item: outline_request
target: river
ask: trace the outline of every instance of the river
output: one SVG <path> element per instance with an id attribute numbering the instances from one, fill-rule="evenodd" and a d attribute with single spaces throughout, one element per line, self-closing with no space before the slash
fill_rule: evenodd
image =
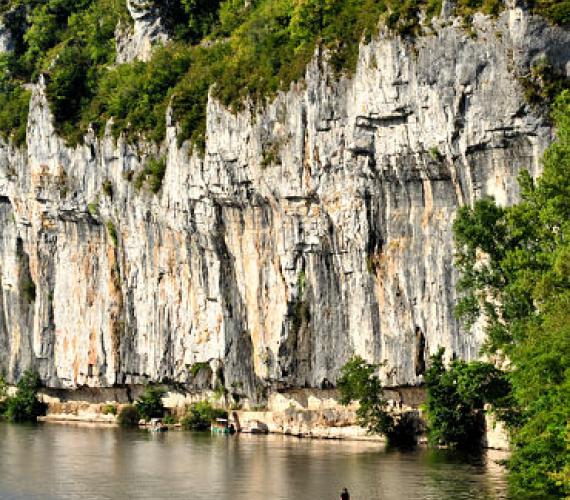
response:
<path id="1" fill-rule="evenodd" d="M 40 424 L 35 426 L 21 426 L 0 422 L 0 500 L 116 499 L 261 500 L 285 499 L 296 500 L 336 500 L 343 486 L 348 487 L 352 500 L 424 500 L 505 499 L 506 482 L 504 471 L 495 461 L 504 456 L 490 452 L 481 457 L 471 459 L 448 452 L 421 448 L 412 452 L 388 451 L 379 443 L 313 440 L 274 435 L 266 436 L 242 435 L 226 436 L 173 431 L 156 435 L 145 431 L 77 425 Z"/>

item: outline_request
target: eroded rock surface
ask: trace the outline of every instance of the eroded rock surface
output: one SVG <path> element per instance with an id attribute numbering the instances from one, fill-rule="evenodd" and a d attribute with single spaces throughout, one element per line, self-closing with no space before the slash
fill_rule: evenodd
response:
<path id="1" fill-rule="evenodd" d="M 0 23 L 0 54 L 13 50 L 13 41 L 11 33 L 1 21 Z"/>
<path id="2" fill-rule="evenodd" d="M 148 61 L 151 56 L 153 46 L 166 43 L 169 38 L 161 19 L 161 13 L 159 8 L 155 2 L 144 0 L 127 0 L 127 7 L 133 22 L 132 25 L 118 24 L 116 32 L 116 38 L 117 60 L 118 64 L 129 62 L 136 60 L 144 61 Z"/>
<path id="3" fill-rule="evenodd" d="M 41 80 L 33 93 L 26 149 L 1 144 L 0 154 L 0 365 L 11 381 L 30 364 L 37 366 L 46 382 L 52 387 L 107 386 L 155 381 L 193 382 L 196 363 L 210 363 L 211 382 L 258 400 L 265 398 L 266 387 L 295 386 L 327 387 L 336 380 L 340 366 L 354 353 L 385 364 L 381 374 L 388 384 L 415 384 L 422 380 L 426 357 L 443 345 L 449 356 L 476 359 L 484 337 L 480 329 L 464 331 L 452 314 L 456 298 L 452 223 L 458 206 L 490 194 L 506 205 L 518 199 L 517 175 L 523 168 L 538 176 L 541 156 L 553 136 L 544 114 L 527 106 L 519 79 L 536 59 L 546 57 L 561 69 L 568 63 L 569 34 L 513 7 L 494 21 L 476 15 L 476 38 L 448 22 L 412 43 L 386 35 L 362 47 L 355 76 L 335 82 L 319 59 L 309 65 L 306 81 L 279 95 L 264 111 L 233 115 L 211 98 L 208 107 L 208 146 L 203 160 L 186 144 L 178 148 L 175 124 L 169 123 L 166 142 L 159 147 L 88 135 L 83 146 L 70 149 L 56 134 Z M 166 175 L 158 195 L 135 188 L 133 180 L 150 156 L 166 158 Z"/>

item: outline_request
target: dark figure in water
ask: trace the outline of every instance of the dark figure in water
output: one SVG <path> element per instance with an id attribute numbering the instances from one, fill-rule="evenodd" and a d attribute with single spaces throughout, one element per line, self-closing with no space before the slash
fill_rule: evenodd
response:
<path id="1" fill-rule="evenodd" d="M 340 496 L 340 500 L 350 500 L 350 496 L 348 492 L 347 488 L 343 488 Z"/>

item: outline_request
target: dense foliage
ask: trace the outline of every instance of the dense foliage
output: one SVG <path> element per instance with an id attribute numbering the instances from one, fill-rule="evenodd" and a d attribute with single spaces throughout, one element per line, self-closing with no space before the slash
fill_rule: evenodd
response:
<path id="1" fill-rule="evenodd" d="M 41 73 L 46 74 L 48 95 L 60 133 L 72 144 L 80 142 L 90 123 L 102 134 L 108 120 L 112 117 L 115 137 L 122 133 L 134 141 L 141 135 L 160 142 L 165 136 L 165 111 L 172 103 L 174 119 L 181 125 L 179 142 L 189 139 L 201 151 L 205 144 L 205 112 L 209 90 L 227 106 L 238 110 L 247 102 L 259 104 L 303 77 L 306 65 L 317 49 L 326 48 L 331 65 L 338 73 L 355 69 L 359 41 L 376 33 L 380 21 L 405 36 L 418 33 L 422 10 L 428 23 L 441 10 L 441 0 L 252 0 L 172 0 L 168 2 L 153 2 L 156 14 L 160 15 L 173 40 L 167 47 L 159 48 L 148 63 L 137 62 L 115 66 L 115 32 L 118 22 L 122 31 L 126 30 L 130 21 L 125 0 L 3 0 L 0 4 L 0 15 L 13 35 L 15 51 L 0 56 L 0 132 L 20 144 L 24 142 L 29 94 L 22 86 L 25 82 L 35 82 Z M 477 11 L 495 14 L 504 6 L 499 0 L 459 0 L 456 5 L 457 13 L 467 18 Z M 559 23 L 568 22 L 569 16 L 568 2 L 534 0 L 533 9 Z"/>
<path id="2" fill-rule="evenodd" d="M 516 400 L 522 414 L 520 422 L 513 430 L 513 441 L 515 448 L 510 464 L 512 485 L 515 495 L 545 498 L 548 493 L 554 497 L 570 494 L 570 455 L 568 448 L 570 437 L 570 295 L 566 293 L 551 304 L 540 314 L 540 319 L 528 326 L 526 338 L 510 351 L 515 369 L 512 374 Z"/>
<path id="3" fill-rule="evenodd" d="M 17 385 L 17 392 L 14 396 L 6 398 L 4 412 L 8 420 L 16 422 L 36 421 L 37 417 L 46 414 L 46 405 L 38 400 L 37 395 L 38 391 L 41 386 L 41 382 L 38 373 L 32 370 L 26 370 L 22 375 Z"/>
<path id="4" fill-rule="evenodd" d="M 144 392 L 137 400 L 135 404 L 140 417 L 148 421 L 153 418 L 162 418 L 165 413 L 165 408 L 162 401 L 162 398 L 165 393 L 164 388 L 152 386 L 147 386 Z"/>
<path id="5" fill-rule="evenodd" d="M 121 408 L 119 412 L 117 417 L 117 421 L 121 427 L 133 427 L 137 426 L 140 419 L 141 418 L 139 414 L 137 406 L 133 405 L 126 405 Z"/>
<path id="6" fill-rule="evenodd" d="M 5 136 L 12 135 L 15 143 L 21 143 L 25 137 L 25 131 L 29 93 L 23 90 L 22 84 L 36 81 L 40 73 L 48 75 L 48 94 L 60 131 L 69 138 L 77 140 L 80 134 L 73 126 L 96 93 L 99 76 L 107 71 L 107 67 L 114 62 L 115 54 L 114 32 L 118 22 L 127 23 L 128 16 L 125 0 L 12 0 L 3 2 L 0 8 L 4 23 L 12 34 L 15 48 L 12 52 L 0 55 L 0 104 L 6 102 L 8 106 L 0 106 L 0 129 Z"/>
<path id="7" fill-rule="evenodd" d="M 443 445 L 461 448 L 472 448 L 481 446 L 481 442 L 485 428 L 484 408 L 487 403 L 501 409 L 509 405 L 510 386 L 505 374 L 489 363 L 454 360 L 447 369 L 443 361 L 444 350 L 442 349 L 432 356 L 430 366 L 426 374 L 428 427 L 430 443 L 437 445 Z"/>
<path id="8" fill-rule="evenodd" d="M 479 200 L 473 208 L 463 208 L 458 215 L 455 231 L 458 248 L 457 263 L 462 273 L 461 288 L 464 295 L 457 312 L 470 322 L 482 316 L 486 319 L 489 342 L 487 348 L 490 352 L 507 355 L 511 362 L 510 378 L 512 385 L 514 410 L 520 417 L 511 422 L 515 448 L 510 462 L 512 485 L 516 494 L 533 495 L 537 498 L 557 497 L 569 492 L 567 477 L 564 485 L 564 471 L 568 471 L 570 458 L 567 451 L 568 425 L 570 418 L 570 92 L 564 90 L 555 101 L 552 114 L 557 127 L 557 139 L 544 154 L 544 173 L 535 183 L 526 172 L 520 178 L 522 200 L 516 206 L 500 208 L 490 199 Z"/>
<path id="9" fill-rule="evenodd" d="M 364 359 L 359 356 L 355 356 L 342 367 L 337 383 L 341 396 L 340 403 L 346 406 L 357 400 L 360 404 L 356 412 L 359 425 L 366 428 L 370 434 L 385 434 L 390 444 L 398 446 L 406 446 L 415 444 L 417 436 L 417 430 L 414 420 L 410 415 L 404 414 L 399 415 L 390 413 L 387 409 L 387 402 L 384 398 L 382 385 L 377 375 L 378 365 L 366 363 Z"/>
<path id="10" fill-rule="evenodd" d="M 213 407 L 209 402 L 205 401 L 191 404 L 187 409 L 186 415 L 181 419 L 181 423 L 184 428 L 197 431 L 203 431 L 209 429 L 212 421 L 218 418 L 227 418 L 227 413 L 225 410 Z"/>
<path id="11" fill-rule="evenodd" d="M 9 134 L 16 145 L 20 145 L 24 143 L 26 138 L 26 131 L 29 102 L 31 96 L 30 92 L 17 85 L 9 84 L 5 88 L 0 90 L 0 133 L 6 137 Z M 3 62 L 0 57 L 0 64 Z"/>

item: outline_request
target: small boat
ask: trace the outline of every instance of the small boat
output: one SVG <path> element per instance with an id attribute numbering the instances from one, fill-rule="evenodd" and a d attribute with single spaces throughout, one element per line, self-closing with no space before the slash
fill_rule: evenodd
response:
<path id="1" fill-rule="evenodd" d="M 252 420 L 243 430 L 243 432 L 254 434 L 268 434 L 269 430 L 268 426 L 264 423 L 258 420 Z"/>
<path id="2" fill-rule="evenodd" d="M 211 423 L 211 432 L 214 433 L 227 434 L 231 434 L 235 433 L 235 426 L 226 419 L 219 418 Z"/>
<path id="3" fill-rule="evenodd" d="M 160 418 L 154 418 L 150 420 L 150 422 L 148 428 L 150 432 L 164 432 L 168 430 L 168 426 L 164 424 Z"/>

